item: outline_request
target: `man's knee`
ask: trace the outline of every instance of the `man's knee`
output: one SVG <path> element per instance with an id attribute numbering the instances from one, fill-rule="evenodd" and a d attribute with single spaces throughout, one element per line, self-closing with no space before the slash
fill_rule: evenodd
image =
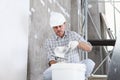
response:
<path id="1" fill-rule="evenodd" d="M 93 70 L 95 65 L 95 62 L 94 61 L 90 59 L 85 59 L 87 60 L 83 60 L 82 63 L 84 63 L 86 66 L 86 77 L 89 77 Z"/>
<path id="2" fill-rule="evenodd" d="M 85 59 L 87 60 L 84 60 L 81 62 L 86 64 L 86 66 L 88 66 L 94 67 L 95 66 L 95 62 L 94 61 L 90 59 Z"/>
<path id="3" fill-rule="evenodd" d="M 52 72 L 50 68 L 49 68 L 45 70 L 43 74 L 43 80 L 52 80 Z"/>
<path id="4" fill-rule="evenodd" d="M 95 66 L 95 62 L 93 60 L 89 59 L 87 59 L 89 64 L 92 64 L 90 65 Z"/>

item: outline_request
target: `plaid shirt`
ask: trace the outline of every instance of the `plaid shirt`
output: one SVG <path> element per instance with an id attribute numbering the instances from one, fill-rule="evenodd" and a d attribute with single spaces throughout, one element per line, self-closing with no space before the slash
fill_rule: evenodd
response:
<path id="1" fill-rule="evenodd" d="M 80 35 L 75 32 L 71 31 L 65 31 L 65 34 L 63 38 L 61 38 L 57 36 L 54 34 L 50 37 L 52 38 L 47 39 L 45 43 L 45 50 L 47 51 L 48 55 L 48 60 L 51 61 L 52 60 L 61 61 L 64 59 L 59 59 L 54 57 L 53 54 L 54 56 L 54 49 L 59 46 L 67 46 L 70 41 L 85 41 L 86 42 Z M 71 51 L 67 54 L 66 53 L 65 57 L 67 61 L 68 62 L 72 63 L 76 63 L 80 62 L 79 51 L 80 49 L 79 48 L 75 48 L 75 49 Z"/>

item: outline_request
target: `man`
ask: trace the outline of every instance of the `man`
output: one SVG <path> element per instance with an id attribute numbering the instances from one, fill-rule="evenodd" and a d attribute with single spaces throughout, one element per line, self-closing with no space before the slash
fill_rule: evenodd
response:
<path id="1" fill-rule="evenodd" d="M 52 35 L 51 38 L 47 39 L 45 43 L 45 47 L 48 54 L 49 66 L 51 66 L 51 65 L 56 63 L 60 61 L 63 61 L 63 59 L 57 58 L 53 55 L 55 55 L 54 49 L 55 51 L 56 47 L 63 46 L 69 46 L 70 49 L 72 49 L 68 52 L 70 53 L 65 54 L 65 59 L 66 59 L 68 63 L 84 63 L 86 66 L 86 77 L 88 77 L 91 73 L 93 69 L 95 64 L 92 60 L 88 59 L 81 61 L 81 59 L 79 57 L 79 50 L 83 50 L 89 52 L 93 49 L 92 48 L 91 44 L 83 39 L 80 35 L 73 31 L 67 31 L 66 28 L 66 20 L 64 16 L 60 13 L 56 12 L 52 12 L 50 16 L 50 25 L 53 30 L 55 34 Z M 51 72 L 51 68 L 49 67 L 44 73 L 44 80 L 52 80 Z"/>

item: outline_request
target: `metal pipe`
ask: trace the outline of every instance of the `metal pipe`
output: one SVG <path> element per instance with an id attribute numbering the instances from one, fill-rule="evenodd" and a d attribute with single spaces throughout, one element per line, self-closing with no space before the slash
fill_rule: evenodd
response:
<path id="1" fill-rule="evenodd" d="M 86 0 L 85 2 L 86 6 L 84 7 L 86 7 L 85 12 L 85 17 L 86 15 L 85 21 L 86 19 L 85 27 L 86 31 L 85 29 L 85 39 L 88 40 L 88 1 Z M 86 58 L 88 58 L 88 53 L 86 51 Z"/>
<path id="2" fill-rule="evenodd" d="M 113 11 L 115 12 L 113 12 L 114 16 L 114 25 L 115 35 L 115 39 L 116 37 L 116 16 L 115 7 L 113 7 Z M 115 6 L 115 4 L 114 0 L 113 1 L 113 6 Z"/>
<path id="3" fill-rule="evenodd" d="M 111 1 L 109 0 L 108 1 L 105 1 L 105 0 L 98 0 L 99 3 L 110 3 Z M 115 3 L 120 3 L 120 1 L 114 1 Z M 90 2 L 95 2 L 95 0 L 91 0 Z M 113 1 L 112 1 L 113 2 Z"/>
<path id="4" fill-rule="evenodd" d="M 78 34 L 80 31 L 79 32 L 80 28 L 80 0 L 77 0 L 78 5 L 77 3 L 78 7 Z"/>
<path id="5" fill-rule="evenodd" d="M 102 65 L 108 58 L 109 56 L 112 52 L 109 52 L 107 55 L 99 65 L 94 71 L 93 74 L 97 73 L 96 72 Z"/>
<path id="6" fill-rule="evenodd" d="M 85 40 L 88 40 L 88 2 L 89 1 L 85 0 Z M 86 51 L 85 58 L 88 58 L 88 53 Z"/>
<path id="7" fill-rule="evenodd" d="M 85 21 L 86 19 L 85 24 L 85 38 L 87 41 L 88 37 L 88 25 L 87 27 L 88 23 L 88 4 L 87 0 L 85 0 Z"/>
<path id="8" fill-rule="evenodd" d="M 115 39 L 109 27 L 107 30 L 108 36 L 109 34 L 110 39 Z"/>

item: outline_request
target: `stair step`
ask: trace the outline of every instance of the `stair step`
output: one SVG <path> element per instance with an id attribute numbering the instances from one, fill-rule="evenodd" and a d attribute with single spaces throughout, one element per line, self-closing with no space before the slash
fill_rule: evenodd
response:
<path id="1" fill-rule="evenodd" d="M 93 75 L 90 77 L 89 78 L 88 80 L 107 80 L 107 75 Z"/>

